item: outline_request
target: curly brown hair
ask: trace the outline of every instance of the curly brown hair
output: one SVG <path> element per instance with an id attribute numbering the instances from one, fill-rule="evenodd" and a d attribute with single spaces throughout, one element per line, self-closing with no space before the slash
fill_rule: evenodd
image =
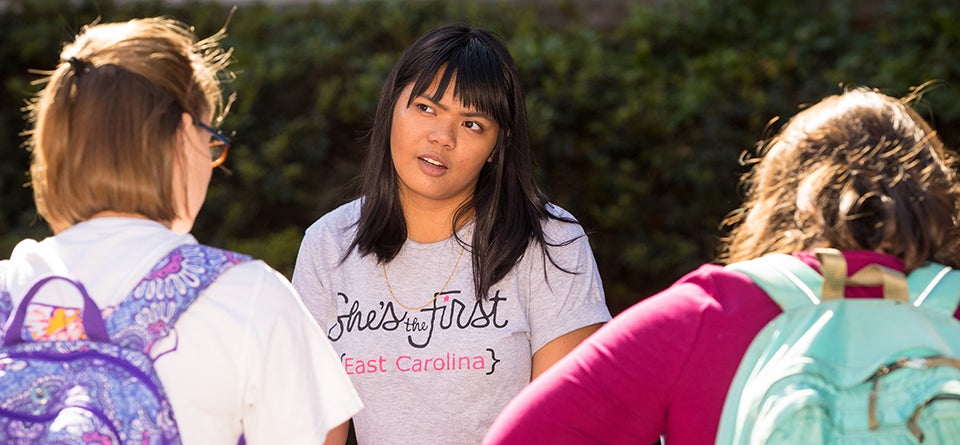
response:
<path id="1" fill-rule="evenodd" d="M 828 97 L 793 117 L 779 133 L 759 146 L 759 160 L 741 180 L 746 196 L 743 206 L 725 219 L 724 224 L 731 229 L 720 248 L 720 261 L 729 263 L 758 257 L 770 253 L 789 253 L 819 247 L 831 247 L 843 250 L 869 250 L 882 252 L 902 258 L 908 272 L 931 260 L 953 267 L 960 266 L 958 251 L 960 236 L 957 219 L 960 214 L 960 191 L 955 170 L 955 159 L 929 124 L 909 105 L 913 97 L 897 99 L 867 88 L 855 88 L 838 95 Z"/>

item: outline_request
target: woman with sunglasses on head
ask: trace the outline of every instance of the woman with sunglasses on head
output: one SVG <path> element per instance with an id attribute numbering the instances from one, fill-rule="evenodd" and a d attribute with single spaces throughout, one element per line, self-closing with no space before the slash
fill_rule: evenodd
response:
<path id="1" fill-rule="evenodd" d="M 100 311 L 111 342 L 141 348 L 151 359 L 168 398 L 179 439 L 186 444 L 238 443 L 242 438 L 248 444 L 345 443 L 349 419 L 362 407 L 329 342 L 304 308 L 289 282 L 266 264 L 235 253 L 202 246 L 189 233 L 205 199 L 213 168 L 224 163 L 230 141 L 212 126 L 225 114 L 221 84 L 230 53 L 217 44 L 223 32 L 198 42 L 188 26 L 162 17 L 89 25 L 61 51 L 61 60 L 30 108 L 31 181 L 39 214 L 49 223 L 55 235 L 40 241 L 24 240 L 15 247 L 10 259 L 0 262 L 1 310 L 30 304 L 22 331 L 26 341 L 94 338 L 87 328 L 88 313 L 78 313 L 79 297 L 64 287 L 43 287 L 36 295 L 24 293 L 40 278 L 52 275 L 67 276 L 81 282 Z M 150 428 L 160 428 L 165 438 L 170 433 L 169 418 L 142 432 L 145 441 Z M 170 331 L 168 336 L 147 340 L 139 336 L 155 331 Z M 181 294 L 196 297 L 188 307 L 177 306 Z M 146 298 L 141 308 L 130 315 L 127 307 Z M 133 324 L 145 318 L 147 327 Z"/>
<path id="2" fill-rule="evenodd" d="M 513 60 L 500 39 L 488 31 L 455 25 L 437 28 L 412 43 L 388 77 L 381 94 L 361 174 L 360 197 L 323 216 L 306 231 L 292 279 L 308 307 L 326 331 L 366 406 L 354 421 L 359 443 L 478 443 L 497 413 L 515 393 L 609 319 L 599 275 L 586 233 L 570 214 L 547 200 L 534 181 L 523 93 Z"/>

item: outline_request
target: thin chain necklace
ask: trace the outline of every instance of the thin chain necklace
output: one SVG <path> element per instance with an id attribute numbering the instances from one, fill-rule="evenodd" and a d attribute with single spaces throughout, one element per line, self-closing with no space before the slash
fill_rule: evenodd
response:
<path id="1" fill-rule="evenodd" d="M 460 252 L 450 274 L 443 285 L 438 292 L 434 293 L 433 297 L 424 305 L 417 307 L 410 307 L 404 304 L 397 298 L 392 289 L 388 276 L 386 262 L 382 263 L 382 271 L 388 292 L 394 301 L 400 306 L 406 310 L 412 312 L 418 311 L 431 305 L 444 291 L 454 275 L 463 256 L 465 249 L 461 246 Z"/>

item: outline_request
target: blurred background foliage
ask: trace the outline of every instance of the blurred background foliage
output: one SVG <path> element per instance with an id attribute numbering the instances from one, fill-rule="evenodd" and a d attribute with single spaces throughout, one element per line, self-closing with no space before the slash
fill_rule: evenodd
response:
<path id="1" fill-rule="evenodd" d="M 458 22 L 490 29 L 503 36 L 518 63 L 526 89 L 538 175 L 547 195 L 578 217 L 590 234 L 612 312 L 617 313 L 714 257 L 723 217 L 740 205 L 736 179 L 745 171 L 738 161 L 801 107 L 850 86 L 870 86 L 896 96 L 907 95 L 929 82 L 916 106 L 954 150 L 960 142 L 960 26 L 960 2 L 936 0 L 681 0 L 641 2 L 590 0 L 544 1 L 355 1 L 270 5 L 244 2 L 230 19 L 225 45 L 234 47 L 236 101 L 223 126 L 236 139 L 227 164 L 232 173 L 215 171 L 210 194 L 193 232 L 199 240 L 261 257 L 289 277 L 304 229 L 318 217 L 354 196 L 353 182 L 363 149 L 359 141 L 370 124 L 382 82 L 401 53 L 417 36 L 440 24 Z M 0 258 L 5 257 L 20 238 L 48 236 L 46 224 L 37 218 L 27 177 L 29 154 L 23 147 L 23 104 L 38 89 L 35 71 L 55 68 L 60 47 L 86 24 L 164 14 L 194 25 L 201 38 L 213 34 L 227 22 L 230 7 L 213 2 L 0 0 Z"/>

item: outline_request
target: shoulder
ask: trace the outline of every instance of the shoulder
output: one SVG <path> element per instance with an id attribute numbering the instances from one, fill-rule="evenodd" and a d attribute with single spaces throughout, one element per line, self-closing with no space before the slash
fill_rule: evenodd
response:
<path id="1" fill-rule="evenodd" d="M 742 316 L 753 318 L 758 316 L 769 321 L 778 311 L 776 305 L 745 274 L 713 264 L 705 264 L 682 277 L 666 289 L 635 304 L 616 317 L 621 319 L 618 323 L 639 323 L 650 326 L 653 331 L 680 324 L 687 325 L 692 329 L 697 330 L 704 324 L 733 322 Z M 757 308 L 764 308 L 762 315 L 757 313 Z"/>
<path id="2" fill-rule="evenodd" d="M 586 234 L 583 228 L 574 216 L 564 208 L 552 203 L 548 203 L 544 208 L 550 216 L 543 219 L 541 223 L 546 240 L 552 243 L 559 242 L 561 243 L 570 241 L 577 238 L 584 237 Z"/>
<path id="3" fill-rule="evenodd" d="M 217 305 L 235 311 L 241 308 L 249 309 L 248 319 L 263 322 L 298 317 L 298 313 L 303 311 L 295 290 L 287 278 L 261 260 L 254 259 L 230 267 L 209 288 L 210 299 L 220 301 Z"/>
<path id="4" fill-rule="evenodd" d="M 292 288 L 288 280 L 281 274 L 263 261 L 258 259 L 253 259 L 237 264 L 226 271 L 218 282 L 222 282 L 234 286 L 247 288 L 249 290 L 257 290 L 261 292 L 274 293 L 285 293 L 292 292 Z"/>
<path id="5" fill-rule="evenodd" d="M 48 238 L 40 242 L 33 239 L 25 239 L 16 244 L 12 251 L 9 259 L 2 262 L 11 266 L 16 265 L 25 266 L 40 261 L 49 263 L 55 255 L 55 250 L 52 246 L 55 242 L 53 238 Z"/>
<path id="6" fill-rule="evenodd" d="M 353 237 L 356 232 L 358 220 L 359 220 L 362 200 L 356 199 L 340 206 L 325 214 L 312 224 L 306 229 L 304 242 L 320 242 L 326 240 L 341 240 L 352 241 Z"/>
<path id="7" fill-rule="evenodd" d="M 209 293 L 222 296 L 236 307 L 244 307 L 248 303 L 255 303 L 259 299 L 266 297 L 272 299 L 279 295 L 288 294 L 292 297 L 297 297 L 288 280 L 281 274 L 263 261 L 245 254 L 234 251 L 194 242 L 179 245 L 154 262 L 149 272 L 141 281 L 141 285 L 173 280 L 188 283 L 209 283 Z"/>
<path id="8" fill-rule="evenodd" d="M 65 274 L 61 260 L 56 253 L 56 249 L 52 237 L 40 242 L 32 239 L 26 239 L 19 242 L 14 248 L 9 259 L 0 261 L 0 287 L 15 295 L 21 293 L 37 277 L 56 273 Z"/>
<path id="9" fill-rule="evenodd" d="M 32 254 L 36 252 L 40 249 L 40 243 L 33 239 L 24 239 L 16 245 L 11 253 L 11 259 L 15 259 L 22 258 L 28 255 Z"/>
<path id="10" fill-rule="evenodd" d="M 697 349 L 693 344 L 715 344 L 719 337 L 736 338 L 739 343 L 748 342 L 758 330 L 780 312 L 779 307 L 757 286 L 744 274 L 713 264 L 705 264 L 684 276 L 662 291 L 639 301 L 616 316 L 601 329 L 602 333 L 599 337 L 611 342 L 652 346 L 677 345 L 688 354 Z"/>
<path id="11" fill-rule="evenodd" d="M 337 261 L 353 240 L 357 232 L 357 223 L 360 219 L 360 210 L 362 202 L 359 198 L 334 209 L 322 216 L 307 228 L 300 247 L 301 255 L 328 256 L 335 257 Z"/>
<path id="12" fill-rule="evenodd" d="M 579 226 L 579 223 L 573 214 L 558 205 L 551 203 L 547 203 L 543 209 L 551 216 L 546 219 L 549 221 L 557 221 L 557 222 Z"/>
<path id="13" fill-rule="evenodd" d="M 544 207 L 547 212 L 555 217 L 565 219 L 575 220 L 575 217 L 568 211 L 562 207 L 552 202 L 548 202 Z"/>
<path id="14" fill-rule="evenodd" d="M 716 312 L 722 314 L 734 314 L 745 311 L 752 311 L 755 305 L 765 303 L 775 306 L 762 290 L 745 274 L 714 264 L 704 264 L 695 270 L 683 276 L 672 285 L 656 296 L 667 300 L 684 310 L 705 313 Z"/>

